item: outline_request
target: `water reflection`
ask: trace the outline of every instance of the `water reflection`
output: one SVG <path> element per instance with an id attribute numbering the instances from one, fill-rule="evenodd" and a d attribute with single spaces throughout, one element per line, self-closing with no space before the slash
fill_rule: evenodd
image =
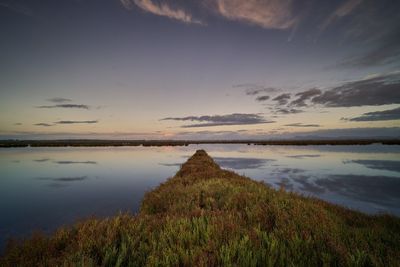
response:
<path id="1" fill-rule="evenodd" d="M 255 169 L 264 168 L 269 162 L 276 161 L 272 159 L 254 158 L 242 158 L 236 157 L 238 158 L 232 157 L 214 157 L 214 159 L 221 167 L 226 168 L 237 170 L 250 169 Z"/>
<path id="2" fill-rule="evenodd" d="M 191 145 L 187 147 L 118 147 L 110 148 L 17 148 L 0 150 L 0 251 L 4 244 L 5 239 L 10 236 L 27 236 L 34 228 L 49 232 L 60 226 L 92 215 L 99 216 L 110 216 L 122 211 L 137 212 L 143 195 L 175 173 L 183 162 L 198 149 L 205 149 L 223 168 L 232 169 L 256 180 L 263 181 L 278 189 L 282 187 L 288 190 L 310 195 L 335 203 L 370 213 L 386 212 L 400 216 L 400 146 L 384 146 L 380 145 L 362 146 L 315 146 L 295 147 L 231 145 Z"/>
<path id="3" fill-rule="evenodd" d="M 354 163 L 363 165 L 368 168 L 372 169 L 385 170 L 389 171 L 400 172 L 400 161 L 386 160 L 352 160 L 351 163 Z"/>
<path id="4" fill-rule="evenodd" d="M 291 158 L 302 159 L 307 158 L 317 158 L 321 156 L 322 155 L 317 154 L 313 154 L 315 155 L 291 155 L 286 157 Z"/>
<path id="5" fill-rule="evenodd" d="M 61 177 L 57 178 L 45 177 L 38 177 L 35 179 L 39 180 L 52 181 L 63 182 L 67 182 L 82 181 L 87 179 L 87 176 L 79 176 L 77 177 Z"/>
<path id="6" fill-rule="evenodd" d="M 32 161 L 40 163 L 41 162 L 46 162 L 51 160 L 47 158 L 43 158 L 45 159 L 35 159 Z"/>
<path id="7" fill-rule="evenodd" d="M 97 164 L 97 162 L 95 161 L 54 161 L 54 163 L 59 164 Z"/>

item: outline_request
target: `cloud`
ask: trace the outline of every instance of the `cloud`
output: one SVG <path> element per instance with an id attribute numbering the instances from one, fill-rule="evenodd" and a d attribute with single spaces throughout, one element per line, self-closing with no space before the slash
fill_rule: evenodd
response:
<path id="1" fill-rule="evenodd" d="M 296 16 L 293 15 L 293 0 L 270 0 L 266 1 L 260 0 L 213 0 L 216 11 L 216 13 L 225 18 L 235 21 L 241 21 L 268 29 L 287 29 L 291 28 L 296 24 L 297 20 Z"/>
<path id="2" fill-rule="evenodd" d="M 37 123 L 33 125 L 36 126 L 49 127 L 53 126 L 53 124 L 43 123 Z"/>
<path id="3" fill-rule="evenodd" d="M 307 90 L 296 94 L 295 96 L 299 97 L 290 103 L 291 106 L 302 107 L 306 107 L 307 105 L 305 102 L 313 97 L 321 94 L 321 90 L 320 90 L 316 88 L 312 88 L 312 89 Z"/>
<path id="4" fill-rule="evenodd" d="M 378 66 L 392 63 L 397 62 L 400 57 L 400 26 L 398 28 L 387 34 L 379 40 L 377 42 L 372 49 L 367 52 L 360 54 L 362 55 L 353 56 L 345 60 L 338 65 L 338 67 L 365 67 Z"/>
<path id="5" fill-rule="evenodd" d="M 290 108 L 279 108 L 275 110 L 274 109 L 274 113 L 279 114 L 295 114 L 305 112 L 302 110 Z"/>
<path id="6" fill-rule="evenodd" d="M 45 109 L 58 108 L 68 108 L 85 109 L 89 110 L 89 106 L 88 105 L 78 104 L 59 104 L 55 105 L 50 105 L 38 106 L 37 108 Z"/>
<path id="7" fill-rule="evenodd" d="M 280 91 L 280 89 L 272 87 L 266 87 L 261 85 L 250 83 L 245 83 L 247 84 L 243 84 L 233 85 L 234 88 L 244 88 L 246 91 L 246 95 L 254 96 L 262 93 L 272 93 Z"/>
<path id="8" fill-rule="evenodd" d="M 65 120 L 61 121 L 53 122 L 56 124 L 93 124 L 98 123 L 98 120 L 94 120 L 80 121 L 76 121 Z"/>
<path id="9" fill-rule="evenodd" d="M 160 16 L 169 17 L 167 18 L 178 20 L 189 24 L 203 24 L 203 22 L 197 19 L 193 18 L 192 14 L 191 14 L 184 10 L 176 7 L 171 6 L 165 2 L 161 1 L 162 2 L 157 3 L 152 0 L 120 0 L 123 6 L 127 9 L 132 9 L 134 5 L 138 6 L 138 7 L 147 12 Z"/>
<path id="10" fill-rule="evenodd" d="M 55 103 L 60 103 L 71 102 L 72 100 L 67 98 L 55 97 L 53 98 L 47 99 L 47 101 Z"/>
<path id="11" fill-rule="evenodd" d="M 326 19 L 322 24 L 321 22 L 320 30 L 322 31 L 324 30 L 337 19 L 348 15 L 357 7 L 364 1 L 362 0 L 349 0 L 345 1 L 327 18 Z"/>
<path id="12" fill-rule="evenodd" d="M 287 124 L 283 126 L 294 127 L 320 127 L 320 125 L 318 124 L 311 124 L 295 123 L 290 123 L 292 124 Z"/>
<path id="13" fill-rule="evenodd" d="M 14 123 L 15 126 L 20 126 L 24 124 L 21 123 Z"/>
<path id="14" fill-rule="evenodd" d="M 34 12 L 28 6 L 18 3 L 15 2 L 17 1 L 3 0 L 1 1 L 0 2 L 0 7 L 3 7 L 13 11 L 19 14 L 21 14 L 30 17 L 34 17 Z"/>
<path id="15" fill-rule="evenodd" d="M 396 120 L 400 120 L 400 107 L 394 109 L 382 111 L 371 112 L 365 113 L 358 117 L 352 118 L 343 118 L 345 119 L 343 120 L 360 122 L 365 121 L 379 121 Z"/>
<path id="16" fill-rule="evenodd" d="M 265 101 L 271 98 L 269 97 L 271 96 L 260 96 L 255 99 L 260 102 Z"/>
<path id="17" fill-rule="evenodd" d="M 400 72 L 395 72 L 393 73 L 387 74 L 360 80 L 349 82 L 330 89 L 311 99 L 311 103 L 318 104 L 328 107 L 342 107 L 365 106 L 369 105 L 373 106 L 391 104 L 400 104 Z"/>
<path id="18" fill-rule="evenodd" d="M 286 93 L 282 94 L 272 99 L 273 101 L 277 101 L 279 105 L 286 105 L 291 97 L 291 94 L 289 93 Z"/>
<path id="19" fill-rule="evenodd" d="M 169 117 L 160 120 L 189 121 L 197 121 L 203 123 L 197 124 L 183 125 L 182 128 L 206 127 L 218 126 L 237 125 L 248 125 L 269 123 L 273 123 L 275 121 L 268 121 L 262 116 L 258 114 L 245 114 L 236 113 L 232 114 L 224 115 L 200 116 L 176 117 Z"/>

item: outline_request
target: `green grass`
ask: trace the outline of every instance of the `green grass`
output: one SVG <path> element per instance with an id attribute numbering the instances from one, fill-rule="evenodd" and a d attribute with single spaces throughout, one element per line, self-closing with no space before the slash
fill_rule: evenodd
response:
<path id="1" fill-rule="evenodd" d="M 145 194 L 140 211 L 137 215 L 123 214 L 107 219 L 90 219 L 58 231 L 50 236 L 36 235 L 21 242 L 14 241 L 9 244 L 4 256 L 0 260 L 0 266 L 400 266 L 400 219 L 389 215 L 370 216 L 321 201 L 280 190 L 275 190 L 264 184 L 222 169 L 203 151 L 197 151 L 182 167 L 178 173 L 154 190 Z"/>

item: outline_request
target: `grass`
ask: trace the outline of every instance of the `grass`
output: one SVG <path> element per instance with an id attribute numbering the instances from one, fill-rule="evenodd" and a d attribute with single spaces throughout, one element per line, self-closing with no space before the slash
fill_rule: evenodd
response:
<path id="1" fill-rule="evenodd" d="M 262 183 L 220 168 L 203 150 L 199 150 L 185 163 L 175 176 L 145 195 L 138 215 L 122 214 L 108 219 L 91 219 L 80 222 L 68 228 L 62 228 L 49 237 L 37 234 L 26 240 L 10 242 L 0 262 L 0 266 L 400 266 L 400 219 L 388 215 L 370 216 L 316 199 L 302 196 L 282 190 L 275 190 Z"/>

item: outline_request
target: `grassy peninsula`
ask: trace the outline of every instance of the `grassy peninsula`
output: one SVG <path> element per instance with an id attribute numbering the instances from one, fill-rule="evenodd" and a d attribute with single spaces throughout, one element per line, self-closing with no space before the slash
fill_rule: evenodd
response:
<path id="1" fill-rule="evenodd" d="M 199 150 L 183 165 L 176 175 L 145 195 L 139 213 L 135 215 L 123 214 L 108 219 L 89 219 L 59 230 L 49 237 L 37 234 L 26 240 L 10 242 L 5 253 L 0 260 L 0 266 L 400 266 L 400 219 L 387 215 L 371 216 L 334 205 L 317 199 L 305 197 L 282 190 L 275 190 L 264 184 L 220 168 L 205 151 Z"/>

